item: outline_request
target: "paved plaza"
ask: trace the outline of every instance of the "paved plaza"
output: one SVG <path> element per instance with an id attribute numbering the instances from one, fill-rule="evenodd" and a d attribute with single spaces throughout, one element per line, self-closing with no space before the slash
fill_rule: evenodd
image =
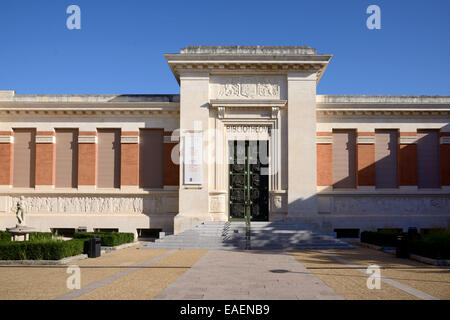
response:
<path id="1" fill-rule="evenodd" d="M 365 248 L 358 248 L 353 250 L 281 251 L 178 250 L 141 249 L 136 246 L 104 254 L 100 258 L 80 260 L 70 264 L 80 266 L 81 274 L 81 289 L 68 289 L 66 283 L 71 274 L 67 273 L 67 265 L 52 266 L 10 265 L 0 265 L 0 299 L 60 299 L 64 300 L 79 299 L 187 299 L 191 300 L 212 299 L 257 299 L 261 300 L 270 299 L 300 300 L 309 299 L 420 299 L 425 300 L 450 299 L 450 267 L 436 267 L 409 260 L 396 258 L 392 255 Z M 373 263 L 381 267 L 381 288 L 369 290 L 366 285 L 369 275 L 365 274 L 366 268 Z"/>

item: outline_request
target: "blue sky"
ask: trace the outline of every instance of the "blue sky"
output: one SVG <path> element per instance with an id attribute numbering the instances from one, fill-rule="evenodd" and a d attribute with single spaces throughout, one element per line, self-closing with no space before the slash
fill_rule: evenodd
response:
<path id="1" fill-rule="evenodd" d="M 306 45 L 316 48 L 319 53 L 332 53 L 334 57 L 318 87 L 318 94 L 413 94 L 450 95 L 450 0 L 369 0 L 333 0 L 259 1 L 212 0 L 204 1 L 186 0 L 182 1 L 120 0 L 0 0 L 0 90 L 15 90 L 19 94 L 88 94 L 179 93 L 179 87 L 163 57 L 163 53 L 177 53 L 180 48 L 190 45 Z M 67 30 L 66 25 L 66 7 L 76 3 L 81 9 L 81 30 Z M 381 8 L 381 30 L 369 30 L 366 26 L 366 8 L 374 3 Z"/>

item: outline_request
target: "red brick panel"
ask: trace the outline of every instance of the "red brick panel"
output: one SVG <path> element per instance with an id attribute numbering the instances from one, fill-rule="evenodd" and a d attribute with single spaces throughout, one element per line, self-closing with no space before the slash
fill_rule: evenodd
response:
<path id="1" fill-rule="evenodd" d="M 440 146 L 441 168 L 441 182 L 442 186 L 450 186 L 450 144 L 441 144 Z M 450 136 L 450 132 L 441 132 L 441 137 L 448 136 L 446 137 Z"/>
<path id="2" fill-rule="evenodd" d="M 55 143 L 36 143 L 36 164 L 35 181 L 35 185 L 40 186 L 50 186 L 54 185 L 55 181 Z M 38 131 L 35 136 L 55 136 L 55 131 Z"/>
<path id="3" fill-rule="evenodd" d="M 166 186 L 179 186 L 179 164 L 175 164 L 172 160 L 171 154 L 173 149 L 179 143 L 164 143 L 164 147 L 163 170 L 163 184 Z"/>
<path id="4" fill-rule="evenodd" d="M 375 186 L 375 144 L 357 144 L 357 161 L 358 173 L 357 178 L 358 186 Z"/>
<path id="5" fill-rule="evenodd" d="M 78 185 L 87 186 L 95 186 L 97 181 L 96 182 L 97 159 L 97 143 L 79 143 L 78 148 Z M 79 136 L 97 136 L 97 132 L 83 132 L 79 131 Z"/>
<path id="6" fill-rule="evenodd" d="M 418 170 L 417 163 L 417 144 L 399 144 L 399 186 L 417 186 L 418 182 L 417 171 Z"/>
<path id="7" fill-rule="evenodd" d="M 132 186 L 139 186 L 139 143 L 121 143 L 121 185 Z M 139 135 L 139 133 L 136 134 Z"/>
<path id="8" fill-rule="evenodd" d="M 55 179 L 54 161 L 55 157 L 55 143 L 36 143 L 36 170 L 35 183 L 37 186 L 50 185 L 54 185 Z"/>
<path id="9" fill-rule="evenodd" d="M 441 181 L 443 186 L 450 186 L 450 144 L 441 144 L 440 148 L 441 162 Z"/>
<path id="10" fill-rule="evenodd" d="M 12 178 L 13 170 L 12 172 L 13 156 L 13 144 L 11 143 L 0 143 L 0 185 L 12 185 Z"/>
<path id="11" fill-rule="evenodd" d="M 317 186 L 332 186 L 333 184 L 332 149 L 332 144 L 317 144 Z"/>

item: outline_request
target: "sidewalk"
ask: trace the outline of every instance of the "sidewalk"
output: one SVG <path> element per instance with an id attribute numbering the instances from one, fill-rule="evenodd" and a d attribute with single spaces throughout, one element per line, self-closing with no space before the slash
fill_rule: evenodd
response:
<path id="1" fill-rule="evenodd" d="M 241 299 L 261 300 L 268 299 L 288 300 L 305 299 L 344 299 L 310 272 L 290 254 L 280 251 L 276 252 L 258 251 L 223 251 L 215 250 L 209 252 L 197 263 L 154 299 L 207 299 L 211 300 L 222 299 L 226 300 Z"/>

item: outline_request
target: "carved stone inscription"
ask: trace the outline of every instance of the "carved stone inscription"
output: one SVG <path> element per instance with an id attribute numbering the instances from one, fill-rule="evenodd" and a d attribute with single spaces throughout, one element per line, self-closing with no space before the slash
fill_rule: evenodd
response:
<path id="1" fill-rule="evenodd" d="M 229 77 L 217 77 L 212 79 L 212 97 L 216 99 L 282 99 L 283 81 L 282 77 L 269 76 L 265 77 L 257 76 L 231 76 Z"/>

